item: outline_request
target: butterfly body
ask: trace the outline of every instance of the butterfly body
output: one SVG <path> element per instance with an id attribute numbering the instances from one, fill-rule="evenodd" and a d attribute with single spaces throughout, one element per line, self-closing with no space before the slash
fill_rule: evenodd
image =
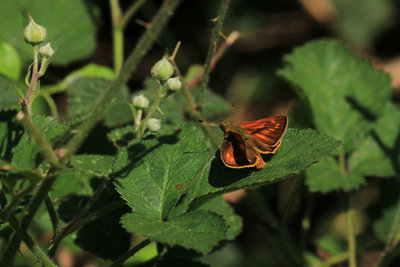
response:
<path id="1" fill-rule="evenodd" d="M 261 154 L 274 154 L 280 145 L 281 144 L 281 140 L 287 128 L 288 122 L 288 118 L 285 116 L 274 116 L 254 121 L 239 124 L 230 120 L 226 120 L 219 123 L 220 128 L 224 131 L 224 136 L 223 143 L 219 146 L 221 159 L 226 166 L 230 168 L 240 168 L 255 167 L 259 169 L 263 168 L 265 164 Z"/>

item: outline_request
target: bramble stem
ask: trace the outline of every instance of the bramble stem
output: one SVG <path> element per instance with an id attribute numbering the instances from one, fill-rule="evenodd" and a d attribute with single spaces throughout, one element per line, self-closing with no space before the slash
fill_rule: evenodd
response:
<path id="1" fill-rule="evenodd" d="M 204 97 L 205 91 L 208 85 L 210 71 L 211 61 L 215 52 L 218 39 L 222 30 L 222 26 L 226 15 L 230 0 L 222 0 L 222 1 L 217 17 L 213 20 L 217 22 L 216 23 L 214 28 L 212 32 L 212 35 L 206 59 L 204 66 L 204 71 L 203 78 L 201 82 L 201 89 L 197 101 L 198 106 L 201 110 L 204 102 Z"/>
<path id="2" fill-rule="evenodd" d="M 109 266 L 112 267 L 122 266 L 123 263 L 137 252 L 151 243 L 152 242 L 148 239 L 145 239 L 128 251 L 123 254 L 116 260 Z"/>
<path id="3" fill-rule="evenodd" d="M 167 22 L 169 17 L 173 14 L 175 9 L 182 0 L 165 0 L 158 12 L 146 30 L 146 31 L 132 52 L 127 59 L 118 76 L 107 89 L 97 102 L 93 108 L 89 113 L 86 119 L 78 130 L 78 132 L 69 142 L 66 146 L 67 156 L 73 155 L 78 149 L 90 131 L 99 120 L 103 117 L 106 110 L 111 104 L 113 99 L 117 97 L 122 87 L 128 80 L 142 58 L 150 48 Z"/>

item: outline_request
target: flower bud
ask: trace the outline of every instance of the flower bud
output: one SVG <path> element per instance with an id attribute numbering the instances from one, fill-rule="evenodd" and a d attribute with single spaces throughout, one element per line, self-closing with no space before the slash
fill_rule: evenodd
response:
<path id="1" fill-rule="evenodd" d="M 151 73 L 153 77 L 161 81 L 164 81 L 171 77 L 174 71 L 173 68 L 172 64 L 169 62 L 166 56 L 165 55 L 162 59 L 155 63 L 151 70 Z"/>
<path id="2" fill-rule="evenodd" d="M 144 108 L 148 108 L 149 104 L 149 100 L 144 96 L 142 95 L 138 95 L 140 96 L 135 96 L 132 101 L 133 105 L 137 108 L 144 109 Z"/>
<path id="3" fill-rule="evenodd" d="M 39 49 L 39 53 L 42 58 L 48 58 L 46 59 L 53 57 L 54 53 L 55 52 L 53 48 L 51 46 L 49 41 L 46 45 L 40 47 Z"/>
<path id="4" fill-rule="evenodd" d="M 179 90 L 182 86 L 182 84 L 178 77 L 172 77 L 174 78 L 169 78 L 167 81 L 168 88 L 171 90 L 175 90 L 173 91 Z"/>
<path id="5" fill-rule="evenodd" d="M 161 126 L 161 120 L 154 118 L 150 118 L 149 120 L 148 118 L 147 125 L 146 124 L 147 128 L 148 129 L 152 132 L 158 132 L 160 130 Z"/>
<path id="6" fill-rule="evenodd" d="M 24 30 L 24 36 L 25 42 L 26 42 L 32 45 L 37 45 L 43 42 L 45 39 L 47 35 L 46 28 L 38 24 L 37 25 L 29 13 L 28 15 L 30 20 L 30 22 L 29 23 Z"/>

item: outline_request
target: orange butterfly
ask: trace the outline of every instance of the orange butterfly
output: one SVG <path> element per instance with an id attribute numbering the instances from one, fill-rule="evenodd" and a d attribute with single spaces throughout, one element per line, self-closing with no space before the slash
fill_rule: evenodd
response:
<path id="1" fill-rule="evenodd" d="M 226 120 L 219 123 L 220 128 L 224 131 L 224 138 L 222 143 L 219 148 L 222 162 L 229 168 L 242 168 L 255 167 L 259 169 L 263 168 L 265 164 L 264 160 L 260 154 L 274 154 L 280 146 L 282 138 L 286 131 L 288 124 L 288 118 L 285 116 L 274 116 L 254 121 L 237 124 L 230 120 Z"/>

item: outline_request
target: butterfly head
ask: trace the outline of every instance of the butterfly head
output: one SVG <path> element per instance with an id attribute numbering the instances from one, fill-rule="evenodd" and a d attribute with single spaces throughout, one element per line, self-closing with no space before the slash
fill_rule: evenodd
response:
<path id="1" fill-rule="evenodd" d="M 226 129 L 227 129 L 231 126 L 233 122 L 232 121 L 228 119 L 229 120 L 225 120 L 221 122 L 218 124 L 222 131 L 223 130 L 225 133 Z"/>

